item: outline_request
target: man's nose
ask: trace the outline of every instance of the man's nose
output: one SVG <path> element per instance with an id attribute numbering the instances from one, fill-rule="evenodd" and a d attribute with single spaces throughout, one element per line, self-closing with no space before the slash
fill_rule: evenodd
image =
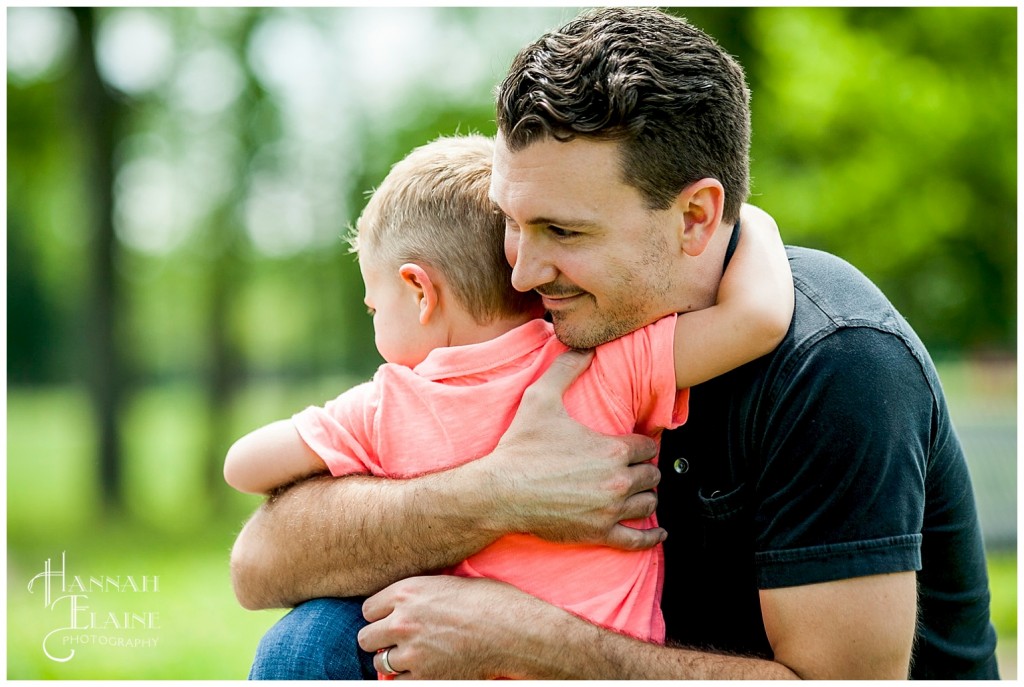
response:
<path id="1" fill-rule="evenodd" d="M 526 292 L 553 281 L 556 275 L 556 271 L 549 258 L 531 242 L 520 240 L 515 247 L 514 260 L 512 264 L 512 285 L 517 291 Z"/>

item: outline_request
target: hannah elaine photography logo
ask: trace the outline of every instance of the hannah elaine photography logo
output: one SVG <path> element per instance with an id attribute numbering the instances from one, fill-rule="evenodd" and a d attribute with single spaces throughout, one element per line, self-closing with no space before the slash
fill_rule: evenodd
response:
<path id="1" fill-rule="evenodd" d="M 42 571 L 34 576 L 28 583 L 29 594 L 41 593 L 44 608 L 54 615 L 56 627 L 42 638 L 42 650 L 49 659 L 58 662 L 66 662 L 74 658 L 78 647 L 95 646 L 123 649 L 149 648 L 156 647 L 159 639 L 156 634 L 160 627 L 159 613 L 146 608 L 145 598 L 159 592 L 160 576 L 74 574 L 67 566 L 66 552 L 62 552 L 57 562 L 50 558 L 45 560 Z"/>

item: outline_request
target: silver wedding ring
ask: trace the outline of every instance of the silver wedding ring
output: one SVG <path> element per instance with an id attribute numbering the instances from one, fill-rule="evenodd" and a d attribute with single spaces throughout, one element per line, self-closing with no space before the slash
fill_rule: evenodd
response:
<path id="1" fill-rule="evenodd" d="M 390 663 L 389 658 L 389 653 L 394 647 L 390 647 L 381 652 L 381 661 L 384 673 L 388 675 L 396 675 L 400 673 L 394 669 Z"/>

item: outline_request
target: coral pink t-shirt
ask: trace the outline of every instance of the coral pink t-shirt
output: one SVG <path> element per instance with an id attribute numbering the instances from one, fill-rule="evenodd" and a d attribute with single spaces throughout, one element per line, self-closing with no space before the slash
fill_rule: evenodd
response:
<path id="1" fill-rule="evenodd" d="M 568 349 L 555 338 L 550 322 L 534 320 L 493 340 L 473 345 L 436 349 L 414 369 L 392 364 L 381 365 L 372 381 L 353 388 L 322 407 L 309 407 L 292 418 L 302 438 L 324 461 L 334 476 L 358 473 L 389 477 L 409 477 L 453 467 L 490 454 L 511 422 L 526 388 L 547 369 L 554 358 Z M 665 627 L 659 604 L 663 574 L 661 547 L 631 553 L 602 546 L 551 543 L 531 535 L 519 534 L 502 538 L 447 572 L 460 576 L 496 578 L 599 624 L 649 641 L 664 642 Z M 677 391 L 673 350 L 675 316 L 671 316 L 599 347 L 591 364 L 563 395 L 568 415 L 591 428 L 609 434 L 641 433 L 658 438 L 660 431 L 684 424 L 688 406 L 688 390 Z M 629 524 L 644 527 L 656 526 L 655 516 Z"/>

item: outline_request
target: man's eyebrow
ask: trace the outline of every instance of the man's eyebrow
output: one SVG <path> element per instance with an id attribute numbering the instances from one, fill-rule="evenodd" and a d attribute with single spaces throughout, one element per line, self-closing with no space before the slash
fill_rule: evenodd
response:
<path id="1" fill-rule="evenodd" d="M 600 226 L 599 222 L 582 219 L 569 220 L 571 219 L 560 219 L 543 216 L 528 219 L 525 223 L 526 226 L 553 225 L 568 228 L 594 228 Z M 497 209 L 498 212 L 506 217 L 510 217 L 498 203 L 493 194 L 489 193 L 488 197 Z"/>
<path id="2" fill-rule="evenodd" d="M 527 226 L 541 226 L 552 225 L 567 228 L 592 228 L 598 226 L 597 222 L 583 219 L 561 219 L 542 216 L 530 219 L 526 223 Z"/>
<path id="3" fill-rule="evenodd" d="M 524 222 L 525 226 L 543 226 L 552 225 L 567 228 L 594 228 L 599 226 L 598 222 L 582 219 L 562 219 L 544 216 L 540 216 L 529 219 Z M 507 217 L 509 216 L 505 213 L 499 209 Z"/>

